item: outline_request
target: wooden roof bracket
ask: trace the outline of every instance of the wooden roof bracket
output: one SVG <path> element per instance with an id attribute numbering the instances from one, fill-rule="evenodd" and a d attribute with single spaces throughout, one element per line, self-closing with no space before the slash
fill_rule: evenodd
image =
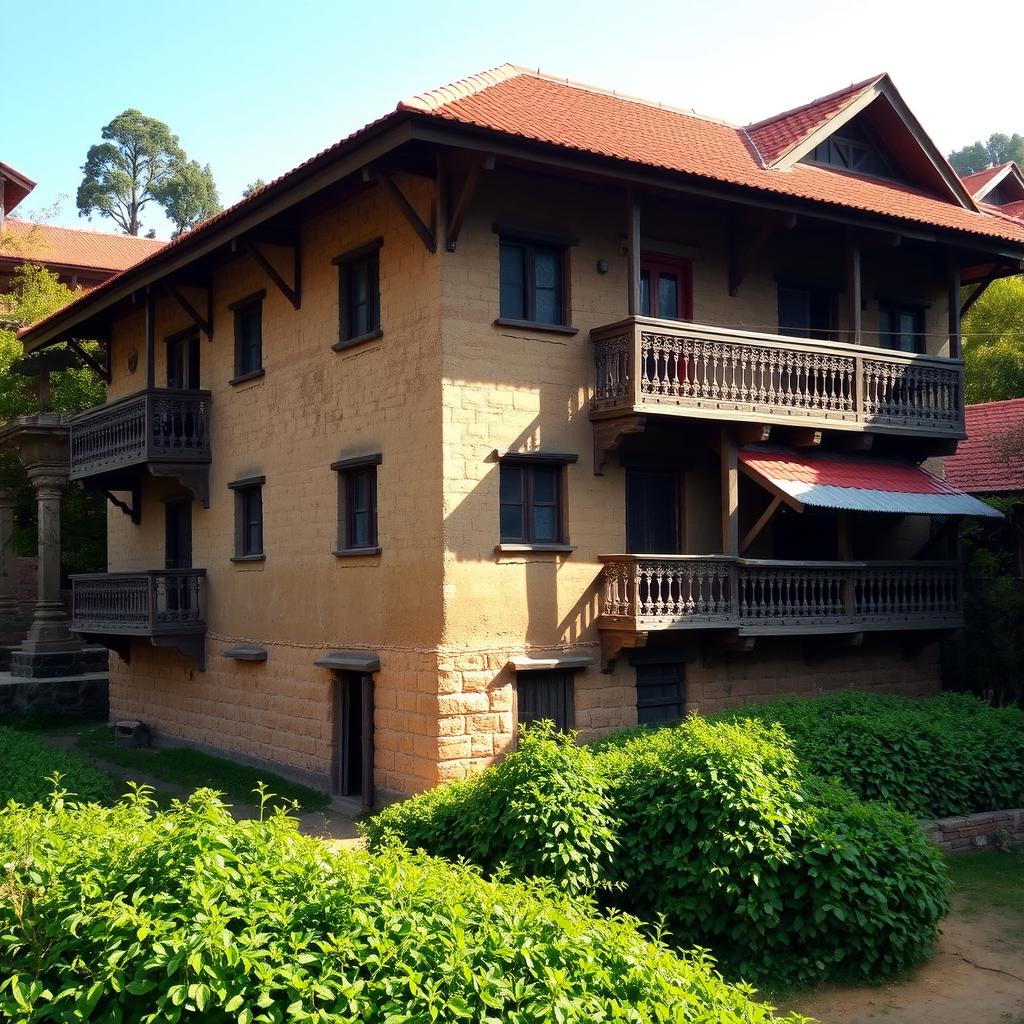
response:
<path id="1" fill-rule="evenodd" d="M 82 341 L 68 337 L 66 343 L 80 359 L 109 385 L 112 379 L 110 359 L 109 341 L 101 341 L 104 354 L 104 360 L 102 364 L 96 361 L 92 355 L 83 347 Z"/>
<path id="2" fill-rule="evenodd" d="M 736 297 L 745 278 L 754 265 L 759 255 L 777 227 L 782 226 L 791 231 L 796 226 L 797 220 L 796 215 L 789 215 L 780 222 L 770 220 L 760 224 L 752 238 L 741 249 L 738 228 L 735 222 L 730 225 L 729 246 L 729 296 Z"/>
<path id="3" fill-rule="evenodd" d="M 427 251 L 432 254 L 437 253 L 437 218 L 436 203 L 432 207 L 431 222 L 429 226 L 424 222 L 408 199 L 395 182 L 389 172 L 381 168 L 374 170 L 367 164 L 362 171 L 363 181 L 371 181 L 375 177 L 380 181 L 389 196 L 423 243 Z"/>
<path id="4" fill-rule="evenodd" d="M 201 315 L 183 294 L 178 287 L 172 283 L 168 283 L 166 287 L 168 294 L 173 297 L 182 309 L 206 336 L 208 341 L 212 341 L 212 330 L 213 318 L 212 307 L 213 303 L 212 294 L 212 288 L 210 284 L 205 285 L 207 313 L 205 317 Z"/>
<path id="5" fill-rule="evenodd" d="M 593 426 L 594 448 L 594 475 L 603 475 L 605 465 L 611 453 L 618 450 L 627 435 L 643 433 L 647 424 L 646 416 L 629 414 L 608 419 L 594 421 Z"/>
<path id="6" fill-rule="evenodd" d="M 104 490 L 102 493 L 109 501 L 124 514 L 129 516 L 134 525 L 139 525 L 141 522 L 141 489 L 140 485 L 137 481 L 132 488 L 132 502 L 130 506 L 116 497 L 112 492 Z"/>
<path id="7" fill-rule="evenodd" d="M 253 241 L 242 241 L 241 245 L 252 257 L 271 281 L 292 305 L 297 311 L 301 305 L 301 248 L 300 241 L 297 237 L 292 243 L 275 243 L 292 250 L 293 256 L 293 285 L 289 285 L 267 258 L 257 243 Z"/>
<path id="8" fill-rule="evenodd" d="M 775 515 L 781 506 L 783 500 L 779 495 L 775 495 L 765 510 L 740 542 L 739 549 L 739 555 L 744 555 L 749 548 Z"/>
<path id="9" fill-rule="evenodd" d="M 451 206 L 448 216 L 445 236 L 446 240 L 445 249 L 449 252 L 455 252 L 458 240 L 465 217 L 476 191 L 482 171 L 493 170 L 495 163 L 494 154 L 479 154 L 474 157 L 457 196 Z"/>
<path id="10" fill-rule="evenodd" d="M 980 281 L 970 295 L 965 299 L 960 308 L 960 317 L 963 318 L 997 277 L 999 276 L 1003 266 L 998 262 L 993 264 L 992 268 L 982 281 Z"/>

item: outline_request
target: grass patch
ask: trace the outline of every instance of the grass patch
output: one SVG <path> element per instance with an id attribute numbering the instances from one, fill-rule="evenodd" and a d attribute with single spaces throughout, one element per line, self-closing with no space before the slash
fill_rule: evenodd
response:
<path id="1" fill-rule="evenodd" d="M 993 851 L 950 854 L 946 858 L 953 885 L 954 897 L 960 910 L 967 915 L 998 914 L 1006 923 L 1006 933 L 1017 940 L 1024 940 L 1024 852 L 1020 851 L 1009 853 Z"/>
<path id="2" fill-rule="evenodd" d="M 156 779 L 190 789 L 209 788 L 222 793 L 228 800 L 252 803 L 256 802 L 255 790 L 261 781 L 277 799 L 271 803 L 295 802 L 301 812 L 323 809 L 329 801 L 328 795 L 297 783 L 287 780 L 264 769 L 255 768 L 186 748 L 154 748 L 130 749 L 116 745 L 108 725 L 95 725 L 77 732 L 77 752 L 83 756 L 130 771 L 143 772 Z"/>

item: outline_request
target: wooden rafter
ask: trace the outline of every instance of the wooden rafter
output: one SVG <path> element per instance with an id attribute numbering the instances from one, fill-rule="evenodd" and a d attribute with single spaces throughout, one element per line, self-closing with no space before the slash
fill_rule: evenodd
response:
<path id="1" fill-rule="evenodd" d="M 483 170 L 494 168 L 494 159 L 485 155 L 481 155 L 473 160 L 457 197 L 451 207 L 448 217 L 446 232 L 446 250 L 453 253 L 456 249 L 457 243 L 466 214 L 474 196 Z"/>
<path id="2" fill-rule="evenodd" d="M 199 313 L 188 299 L 184 296 L 176 285 L 168 283 L 167 287 L 168 293 L 176 300 L 179 305 L 207 337 L 208 340 L 212 340 L 212 289 L 207 285 L 207 313 L 205 317 Z"/>
<path id="3" fill-rule="evenodd" d="M 253 241 L 245 241 L 244 247 L 271 281 L 289 301 L 297 311 L 301 305 L 301 248 L 297 239 L 294 244 L 283 246 L 291 249 L 293 254 L 293 285 L 289 285 L 265 255 L 259 245 Z"/>
<path id="4" fill-rule="evenodd" d="M 775 515 L 781 506 L 782 500 L 777 494 L 755 523 L 742 539 L 739 546 L 739 554 L 743 555 L 749 548 Z"/>
<path id="5" fill-rule="evenodd" d="M 1002 267 L 998 264 L 994 264 L 989 272 L 977 285 L 970 295 L 965 299 L 960 308 L 960 317 L 962 318 L 973 306 L 987 289 L 996 279 L 1002 271 Z"/>
<path id="6" fill-rule="evenodd" d="M 81 341 L 67 337 L 66 341 L 69 346 L 83 362 L 97 373 L 107 384 L 111 384 L 111 372 L 109 362 L 109 350 L 105 349 L 105 359 L 103 364 L 99 363 L 84 347 Z"/>
<path id="7" fill-rule="evenodd" d="M 423 221 L 415 209 L 387 171 L 379 169 L 376 174 L 388 194 L 430 253 L 436 253 L 437 245 L 436 222 L 432 222 L 429 226 Z M 369 168 L 365 168 L 364 173 L 364 178 L 370 178 Z"/>

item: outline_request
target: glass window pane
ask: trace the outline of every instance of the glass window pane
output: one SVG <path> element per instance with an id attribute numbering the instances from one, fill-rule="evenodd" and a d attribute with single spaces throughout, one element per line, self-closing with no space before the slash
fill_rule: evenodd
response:
<path id="1" fill-rule="evenodd" d="M 533 526 L 532 539 L 539 542 L 552 542 L 557 540 L 556 519 L 556 514 L 554 506 L 535 506 L 532 510 L 532 522 Z"/>
<path id="2" fill-rule="evenodd" d="M 510 505 L 502 504 L 500 508 L 500 536 L 502 540 L 524 540 L 523 519 L 523 507 L 519 505 Z"/>
<path id="3" fill-rule="evenodd" d="M 537 322 L 555 324 L 562 322 L 561 282 L 561 260 L 559 251 L 548 248 L 536 248 L 534 258 L 534 271 L 535 305 L 534 318 Z"/>
<path id="4" fill-rule="evenodd" d="M 500 247 L 500 316 L 515 319 L 527 319 L 525 283 L 525 252 L 523 246 L 509 243 L 502 243 Z"/>
<path id="5" fill-rule="evenodd" d="M 369 546 L 370 540 L 369 534 L 370 516 L 368 511 L 356 511 L 353 516 L 352 540 L 353 546 L 360 547 L 364 547 Z"/>
<path id="6" fill-rule="evenodd" d="M 678 285 L 676 275 L 661 273 L 658 279 L 658 317 L 665 319 L 679 319 L 678 298 Z"/>
<path id="7" fill-rule="evenodd" d="M 552 289 L 556 287 L 558 278 L 558 266 L 559 262 L 557 250 L 538 247 L 535 251 L 535 262 L 534 266 L 535 282 L 537 288 Z"/>
<path id="8" fill-rule="evenodd" d="M 552 468 L 536 467 L 533 471 L 533 480 L 534 484 L 533 495 L 535 502 L 546 504 L 554 504 L 556 495 L 557 471 Z"/>
<path id="9" fill-rule="evenodd" d="M 502 504 L 510 503 L 514 504 L 523 502 L 523 471 L 521 467 L 503 466 L 500 469 L 500 500 Z"/>
<path id="10" fill-rule="evenodd" d="M 652 315 L 651 306 L 651 276 L 649 270 L 641 270 L 640 277 L 640 314 L 648 316 Z"/>

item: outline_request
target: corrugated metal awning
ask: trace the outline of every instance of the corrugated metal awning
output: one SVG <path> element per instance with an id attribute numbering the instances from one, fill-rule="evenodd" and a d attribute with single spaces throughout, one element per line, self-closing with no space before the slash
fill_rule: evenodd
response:
<path id="1" fill-rule="evenodd" d="M 747 445 L 738 452 L 741 467 L 754 479 L 796 508 L 813 507 L 908 514 L 991 517 L 1001 517 L 1001 513 L 913 463 L 853 456 L 829 452 L 798 453 L 775 445 Z"/>

